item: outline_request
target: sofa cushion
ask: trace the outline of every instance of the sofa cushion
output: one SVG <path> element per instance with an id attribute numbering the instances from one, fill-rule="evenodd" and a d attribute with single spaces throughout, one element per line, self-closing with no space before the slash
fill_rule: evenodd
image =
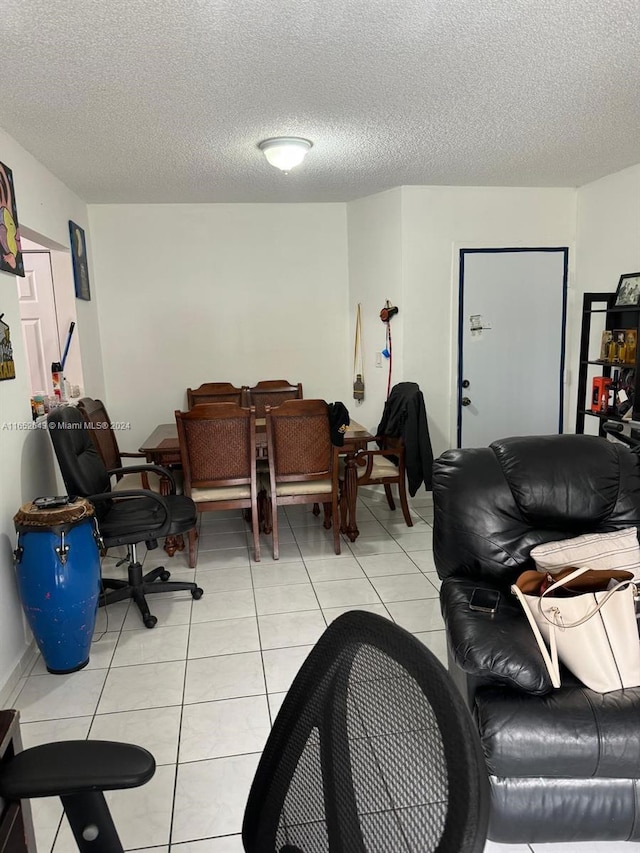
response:
<path id="1" fill-rule="evenodd" d="M 609 533 L 596 533 L 539 545 L 533 548 L 530 553 L 539 570 L 553 573 L 565 567 L 600 569 L 619 569 L 631 571 L 636 578 L 640 577 L 640 549 L 636 528 L 632 527 Z"/>
<path id="2" fill-rule="evenodd" d="M 485 681 L 502 684 L 535 694 L 545 694 L 553 689 L 551 679 L 530 627 L 516 598 L 507 590 L 501 591 L 498 607 L 495 615 L 469 610 L 469 602 L 474 588 L 497 589 L 487 582 L 448 578 L 443 581 L 440 594 L 442 610 L 448 632 L 450 648 L 456 663 L 463 671 Z"/>
<path id="3" fill-rule="evenodd" d="M 582 778 L 594 777 L 613 778 L 637 778 L 640 765 L 640 687 L 602 694 L 594 692 L 563 676 L 563 689 L 544 696 L 527 695 L 519 692 L 486 688 L 480 689 L 475 695 L 475 710 L 489 773 L 502 777 L 512 776 Z"/>

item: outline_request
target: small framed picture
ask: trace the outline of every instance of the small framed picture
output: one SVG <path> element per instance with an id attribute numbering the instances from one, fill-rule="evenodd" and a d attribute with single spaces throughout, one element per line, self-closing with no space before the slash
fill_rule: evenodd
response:
<path id="1" fill-rule="evenodd" d="M 609 360 L 610 356 L 610 346 L 613 340 L 613 332 L 610 330 L 606 330 L 602 332 L 600 354 L 600 360 L 605 361 Z"/>
<path id="2" fill-rule="evenodd" d="M 618 284 L 616 294 L 615 306 L 640 306 L 640 272 L 635 273 L 625 274 L 621 275 Z"/>
<path id="3" fill-rule="evenodd" d="M 69 221 L 69 227 L 75 289 L 76 298 L 88 301 L 91 300 L 89 280 L 85 233 L 81 227 L 72 221 Z"/>

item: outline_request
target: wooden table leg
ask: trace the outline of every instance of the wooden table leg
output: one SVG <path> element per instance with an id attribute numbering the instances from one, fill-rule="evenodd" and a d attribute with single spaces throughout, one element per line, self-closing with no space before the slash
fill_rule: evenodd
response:
<path id="1" fill-rule="evenodd" d="M 356 519 L 357 489 L 357 472 L 355 458 L 355 454 L 350 453 L 345 456 L 344 481 L 343 492 L 341 498 L 341 504 L 344 503 L 341 507 L 341 515 L 342 523 L 341 532 L 344 533 L 351 542 L 355 541 L 359 534 Z"/>

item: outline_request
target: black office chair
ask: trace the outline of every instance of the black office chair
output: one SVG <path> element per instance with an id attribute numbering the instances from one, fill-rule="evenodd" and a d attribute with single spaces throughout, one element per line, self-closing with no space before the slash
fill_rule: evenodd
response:
<path id="1" fill-rule="evenodd" d="M 302 666 L 281 707 L 258 766 L 245 812 L 242 836 L 246 853 L 362 853 L 380 851 L 387 853 L 481 853 L 485 845 L 489 807 L 488 777 L 477 731 L 461 697 L 443 666 L 421 642 L 398 626 L 375 614 L 353 611 L 336 619 L 327 629 Z"/>
<path id="2" fill-rule="evenodd" d="M 186 533 L 196 525 L 197 513 L 195 505 L 189 497 L 175 494 L 175 482 L 169 470 L 153 465 L 135 466 L 107 471 L 91 439 L 81 414 L 74 406 L 52 409 L 47 418 L 47 424 L 61 472 L 68 494 L 86 497 L 96 506 L 96 515 L 102 540 L 105 548 L 121 545 L 127 545 L 128 580 L 102 578 L 104 591 L 99 604 L 104 605 L 132 598 L 140 610 L 145 626 L 152 629 L 158 621 L 151 613 L 145 598 L 146 594 L 184 590 L 188 590 L 196 601 L 203 595 L 203 590 L 194 583 L 169 581 L 170 573 L 161 566 L 143 575 L 141 565 L 137 557 L 137 545 L 144 541 L 149 549 L 157 547 L 157 539 Z M 141 489 L 112 492 L 110 488 L 110 474 L 151 471 L 168 478 L 172 485 L 172 493 L 164 496 L 151 491 Z"/>

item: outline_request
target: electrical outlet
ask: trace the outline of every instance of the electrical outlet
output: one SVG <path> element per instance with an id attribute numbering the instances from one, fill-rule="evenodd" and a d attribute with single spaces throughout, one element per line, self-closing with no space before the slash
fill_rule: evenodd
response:
<path id="1" fill-rule="evenodd" d="M 376 352 L 375 359 L 375 365 L 378 369 L 382 367 L 382 353 L 380 352 Z"/>

